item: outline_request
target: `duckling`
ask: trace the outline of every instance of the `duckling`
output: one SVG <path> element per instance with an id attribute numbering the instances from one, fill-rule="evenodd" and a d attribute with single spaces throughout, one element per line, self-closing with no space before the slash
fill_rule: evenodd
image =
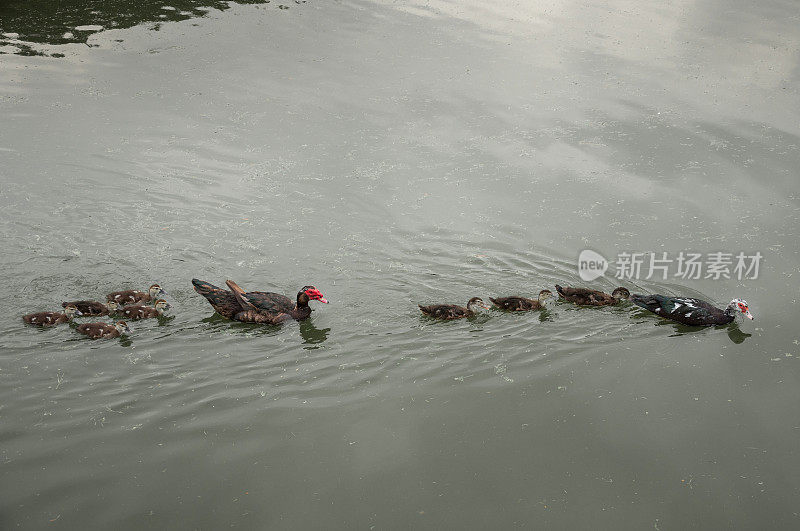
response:
<path id="1" fill-rule="evenodd" d="M 109 301 L 105 304 L 97 301 L 85 300 L 80 301 L 62 302 L 62 307 L 66 308 L 67 306 L 72 305 L 76 306 L 83 316 L 99 316 L 108 315 L 116 312 L 120 307 L 115 300 Z"/>
<path id="2" fill-rule="evenodd" d="M 163 316 L 165 311 L 171 308 L 171 306 L 165 299 L 158 299 L 152 307 L 144 305 L 131 305 L 125 306 L 118 311 L 118 313 L 126 318 L 134 320 Z"/>
<path id="3" fill-rule="evenodd" d="M 125 321 L 118 321 L 117 323 L 111 324 L 100 322 L 87 323 L 79 325 L 77 329 L 78 332 L 87 336 L 92 339 L 107 338 L 115 338 L 124 333 L 130 333 L 130 329 Z"/>
<path id="4" fill-rule="evenodd" d="M 81 311 L 74 305 L 67 305 L 65 308 L 64 313 L 56 312 L 41 312 L 25 315 L 22 318 L 25 323 L 38 326 L 53 326 L 70 321 L 73 317 L 82 315 Z"/>
<path id="5" fill-rule="evenodd" d="M 579 305 L 592 306 L 598 306 L 615 305 L 630 297 L 630 291 L 623 287 L 619 287 L 614 290 L 611 295 L 597 290 L 593 290 L 585 288 L 579 288 L 563 287 L 556 285 L 556 289 L 560 296 L 566 300 Z"/>
<path id="6" fill-rule="evenodd" d="M 439 319 L 450 320 L 475 316 L 475 312 L 472 308 L 475 304 L 485 309 L 490 309 L 479 297 L 473 297 L 468 302 L 466 307 L 456 305 L 444 304 L 426 306 L 418 305 L 421 311 L 428 316 Z"/>
<path id="7" fill-rule="evenodd" d="M 146 291 L 132 290 L 128 290 L 109 293 L 106 297 L 108 301 L 114 301 L 121 305 L 134 304 L 141 302 L 148 302 L 156 300 L 157 297 L 161 295 L 166 295 L 166 293 L 158 284 L 154 284 Z"/>
<path id="8" fill-rule="evenodd" d="M 539 292 L 538 299 L 533 299 L 516 296 L 493 298 L 490 299 L 494 305 L 501 309 L 511 311 L 527 311 L 544 309 L 545 300 L 553 297 L 552 291 L 546 289 Z"/>

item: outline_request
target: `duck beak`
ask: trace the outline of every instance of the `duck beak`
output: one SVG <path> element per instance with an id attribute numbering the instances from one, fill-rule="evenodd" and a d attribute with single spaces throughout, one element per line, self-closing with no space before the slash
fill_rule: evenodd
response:
<path id="1" fill-rule="evenodd" d="M 76 309 L 75 313 L 73 314 L 77 316 L 81 316 L 84 314 L 81 311 Z"/>
<path id="2" fill-rule="evenodd" d="M 743 312 L 745 316 L 751 320 L 754 320 L 754 317 L 748 309 L 744 312 Z"/>
<path id="3" fill-rule="evenodd" d="M 323 297 L 319 297 L 321 298 L 317 299 L 318 301 L 323 303 L 328 304 L 328 301 Z"/>

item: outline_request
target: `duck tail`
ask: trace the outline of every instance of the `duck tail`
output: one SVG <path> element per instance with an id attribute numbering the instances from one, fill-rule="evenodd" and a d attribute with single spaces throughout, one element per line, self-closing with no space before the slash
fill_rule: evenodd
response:
<path id="1" fill-rule="evenodd" d="M 222 289 L 207 282 L 197 279 L 192 279 L 192 283 L 196 292 L 203 296 L 219 314 L 231 320 L 235 314 L 241 311 L 241 307 L 237 299 L 233 293 L 227 290 Z"/>

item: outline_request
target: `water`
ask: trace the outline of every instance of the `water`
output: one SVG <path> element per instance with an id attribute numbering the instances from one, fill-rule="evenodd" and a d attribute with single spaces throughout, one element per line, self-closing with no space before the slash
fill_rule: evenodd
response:
<path id="1" fill-rule="evenodd" d="M 795 450 L 800 429 L 797 319 L 799 115 L 797 56 L 800 49 L 799 15 L 793 3 L 702 2 L 653 6 L 619 0 L 605 3 L 516 4 L 380 2 L 232 4 L 224 11 L 189 2 L 168 5 L 193 14 L 163 20 L 158 5 L 86 8 L 64 2 L 46 25 L 15 3 L 0 9 L 0 42 L 0 197 L 5 289 L 0 301 L 0 523 L 3 528 L 361 528 L 797 528 L 800 476 Z M 763 253 L 758 279 L 598 279 L 592 287 L 697 296 L 724 305 L 735 296 L 747 298 L 757 321 L 699 330 L 662 321 L 633 307 L 586 309 L 553 302 L 544 313 L 513 315 L 492 311 L 468 321 L 437 323 L 420 317 L 416 303 L 465 302 L 472 296 L 533 295 L 556 284 L 581 285 L 575 259 L 587 247 L 612 260 L 620 251 Z M 167 289 L 174 313 L 168 320 L 139 322 L 126 340 L 88 341 L 66 326 L 42 331 L 23 326 L 20 315 L 157 281 Z M 330 299 L 305 322 L 265 328 L 224 321 L 191 288 L 191 277 L 290 294 L 311 283 Z M 80 25 L 111 25 L 79 42 L 57 39 Z"/>

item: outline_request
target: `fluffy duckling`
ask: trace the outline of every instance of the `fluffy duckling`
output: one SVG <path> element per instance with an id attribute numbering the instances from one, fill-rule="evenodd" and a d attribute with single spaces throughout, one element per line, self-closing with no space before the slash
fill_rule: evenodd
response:
<path id="1" fill-rule="evenodd" d="M 77 301 L 63 302 L 61 306 L 65 308 L 70 305 L 76 306 L 83 316 L 99 316 L 108 315 L 116 312 L 120 307 L 115 300 L 109 301 L 105 304 L 97 301 L 85 300 Z"/>
<path id="2" fill-rule="evenodd" d="M 466 307 L 455 305 L 444 304 L 427 306 L 419 305 L 420 310 L 425 314 L 431 317 L 439 319 L 450 320 L 475 316 L 475 312 L 472 307 L 476 305 L 486 309 L 490 308 L 478 297 L 473 297 L 468 302 Z"/>
<path id="3" fill-rule="evenodd" d="M 82 314 L 75 305 L 67 305 L 65 308 L 64 313 L 56 312 L 41 312 L 25 315 L 22 318 L 25 323 L 38 326 L 53 326 L 70 321 L 73 317 L 82 315 Z"/>
<path id="4" fill-rule="evenodd" d="M 153 284 L 147 291 L 131 290 L 113 292 L 106 295 L 107 301 L 115 301 L 121 306 L 129 304 L 134 304 L 142 302 L 150 302 L 155 300 L 162 295 L 166 295 L 166 292 L 157 284 Z"/>
<path id="5" fill-rule="evenodd" d="M 118 313 L 128 319 L 135 320 L 163 316 L 165 311 L 171 308 L 171 306 L 165 299 L 158 299 L 152 307 L 144 305 L 133 305 L 125 306 L 118 311 Z"/>
<path id="6" fill-rule="evenodd" d="M 538 299 L 533 299 L 516 296 L 500 297 L 490 299 L 494 305 L 501 309 L 509 311 L 530 311 L 543 309 L 545 304 L 545 300 L 553 297 L 552 291 L 546 289 L 539 292 Z"/>
<path id="7" fill-rule="evenodd" d="M 117 338 L 124 333 L 126 334 L 130 332 L 130 329 L 124 321 L 118 321 L 117 323 L 111 324 L 100 322 L 88 323 L 82 324 L 77 327 L 78 332 L 87 336 L 92 339 L 107 338 Z"/>
<path id="8" fill-rule="evenodd" d="M 630 297 L 630 291 L 623 287 L 619 287 L 614 290 L 611 295 L 597 290 L 593 290 L 585 288 L 579 288 L 563 287 L 556 285 L 556 289 L 560 296 L 566 300 L 579 305 L 592 306 L 599 306 L 614 305 Z"/>

